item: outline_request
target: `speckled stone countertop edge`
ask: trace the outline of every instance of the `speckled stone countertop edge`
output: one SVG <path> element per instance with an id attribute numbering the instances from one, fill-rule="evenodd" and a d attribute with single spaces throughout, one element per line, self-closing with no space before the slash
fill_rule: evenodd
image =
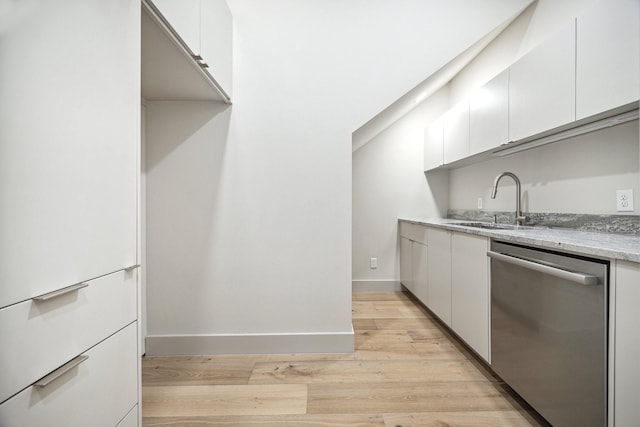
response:
<path id="1" fill-rule="evenodd" d="M 607 259 L 615 259 L 636 262 L 640 262 L 640 236 L 605 233 L 588 232 L 566 229 L 542 228 L 504 229 L 486 229 L 464 226 L 464 223 L 478 222 L 452 219 L 436 218 L 398 218 L 401 221 L 482 236 L 522 244 L 526 244 L 554 250 L 559 250 L 576 254 L 592 256 Z"/>

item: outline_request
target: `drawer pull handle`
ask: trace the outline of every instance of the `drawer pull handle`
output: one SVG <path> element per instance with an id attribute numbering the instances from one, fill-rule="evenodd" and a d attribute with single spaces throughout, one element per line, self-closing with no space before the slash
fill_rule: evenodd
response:
<path id="1" fill-rule="evenodd" d="M 67 287 L 48 293 L 32 298 L 33 300 L 38 301 L 46 301 L 68 293 L 73 292 L 88 286 L 88 283 L 81 283 Z"/>
<path id="2" fill-rule="evenodd" d="M 82 355 L 73 359 L 52 372 L 44 377 L 38 381 L 34 383 L 35 386 L 40 387 L 45 387 L 56 379 L 80 364 L 90 357 L 86 355 Z"/>
<path id="3" fill-rule="evenodd" d="M 141 265 L 139 264 L 135 264 L 137 265 L 133 265 L 125 268 L 124 269 L 125 272 L 129 272 L 135 269 L 140 267 Z"/>

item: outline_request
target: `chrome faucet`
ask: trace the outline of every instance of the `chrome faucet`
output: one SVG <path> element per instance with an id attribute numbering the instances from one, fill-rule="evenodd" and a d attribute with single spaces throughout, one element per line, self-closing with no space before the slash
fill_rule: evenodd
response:
<path id="1" fill-rule="evenodd" d="M 521 186 L 519 178 L 514 174 L 510 172 L 503 172 L 495 178 L 495 179 L 491 195 L 492 200 L 496 198 L 498 186 L 499 181 L 505 176 L 509 176 L 515 181 L 516 187 L 516 206 L 515 219 L 517 225 L 523 225 L 524 221 L 526 221 L 527 217 L 522 215 L 521 208 Z"/>

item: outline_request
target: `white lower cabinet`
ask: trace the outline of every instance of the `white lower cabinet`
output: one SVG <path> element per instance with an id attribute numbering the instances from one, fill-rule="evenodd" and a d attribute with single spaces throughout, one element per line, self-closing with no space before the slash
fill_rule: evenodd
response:
<path id="1" fill-rule="evenodd" d="M 428 274 L 428 265 L 427 261 L 428 249 L 427 245 L 417 242 L 412 242 L 412 258 L 413 294 L 424 304 L 428 306 L 428 292 L 427 288 Z"/>
<path id="2" fill-rule="evenodd" d="M 452 232 L 434 227 L 423 226 L 400 222 L 401 237 L 400 248 L 401 280 L 404 286 L 436 315 L 485 360 L 489 361 L 490 294 L 489 279 L 489 264 L 486 254 L 489 244 L 488 238 L 469 234 Z M 414 240 L 406 236 L 413 236 Z"/>
<path id="3" fill-rule="evenodd" d="M 412 262 L 413 258 L 412 253 L 412 242 L 409 238 L 401 237 L 400 242 L 400 279 L 403 286 L 409 290 L 413 292 L 413 283 Z"/>
<path id="4" fill-rule="evenodd" d="M 427 280 L 428 284 L 427 293 L 427 307 L 443 321 L 446 325 L 451 326 L 451 232 L 433 228 L 428 228 L 427 233 L 429 245 L 429 250 L 427 254 Z"/>
<path id="5" fill-rule="evenodd" d="M 122 421 L 137 403 L 138 395 L 137 324 L 134 322 L 94 347 L 82 353 L 87 359 L 55 379 L 45 386 L 32 385 L 0 405 L 0 424 L 4 427 L 45 427 L 54 426 L 77 427 L 96 426 L 113 427 Z"/>
<path id="6" fill-rule="evenodd" d="M 136 320 L 137 306 L 137 280 L 135 271 L 120 271 L 85 283 L 86 287 L 49 299 L 43 300 L 32 299 L 0 310 L 0 364 L 0 403 L 66 362 L 125 326 Z"/>
<path id="7" fill-rule="evenodd" d="M 638 401 L 640 394 L 640 368 L 638 364 L 640 357 L 640 341 L 639 337 L 640 325 L 640 312 L 637 305 L 640 300 L 640 263 L 617 261 L 615 265 L 615 309 L 614 364 L 614 420 L 616 426 L 640 426 L 640 414 L 638 410 Z"/>
<path id="8" fill-rule="evenodd" d="M 421 225 L 404 222 L 399 222 L 400 244 L 400 275 L 401 283 L 415 296 L 426 305 L 427 297 L 427 228 Z"/>
<path id="9" fill-rule="evenodd" d="M 489 263 L 486 254 L 489 243 L 487 238 L 468 234 L 453 233 L 451 240 L 451 327 L 457 334 L 485 360 L 489 361 L 490 292 L 489 281 Z"/>

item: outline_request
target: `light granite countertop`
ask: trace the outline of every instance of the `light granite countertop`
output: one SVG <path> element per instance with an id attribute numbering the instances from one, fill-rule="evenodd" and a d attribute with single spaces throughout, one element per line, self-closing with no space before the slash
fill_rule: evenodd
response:
<path id="1" fill-rule="evenodd" d="M 577 254 L 609 259 L 613 259 L 640 262 L 640 236 L 634 235 L 579 231 L 570 229 L 525 227 L 509 229 L 486 229 L 466 226 L 463 224 L 478 222 L 453 219 L 431 218 L 400 218 L 401 221 L 483 236 L 510 242 L 569 252 Z"/>

